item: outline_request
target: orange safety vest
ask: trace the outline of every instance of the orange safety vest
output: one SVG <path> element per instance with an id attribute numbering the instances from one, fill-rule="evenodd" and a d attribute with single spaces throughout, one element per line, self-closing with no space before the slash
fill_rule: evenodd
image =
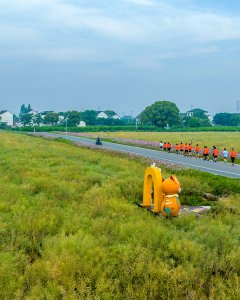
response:
<path id="1" fill-rule="evenodd" d="M 234 158 L 236 157 L 236 152 L 235 151 L 231 151 L 230 156 Z"/>
<path id="2" fill-rule="evenodd" d="M 203 154 L 208 154 L 209 150 L 208 148 L 204 148 L 203 150 Z"/>
<path id="3" fill-rule="evenodd" d="M 214 156 L 218 156 L 219 151 L 216 149 L 214 149 L 213 154 Z"/>
<path id="4" fill-rule="evenodd" d="M 195 149 L 196 152 L 199 152 L 200 151 L 200 147 L 198 146 L 196 146 Z"/>
<path id="5" fill-rule="evenodd" d="M 189 145 L 189 150 L 192 151 L 192 145 Z"/>
<path id="6" fill-rule="evenodd" d="M 189 151 L 187 150 L 189 150 L 189 146 L 187 145 L 185 145 L 185 150 Z"/>
<path id="7" fill-rule="evenodd" d="M 175 145 L 177 146 L 175 148 L 177 152 L 179 149 L 179 145 Z"/>
<path id="8" fill-rule="evenodd" d="M 180 144 L 180 150 L 183 150 L 184 148 L 183 144 Z"/>
<path id="9" fill-rule="evenodd" d="M 166 143 L 164 143 L 164 149 L 166 149 Z"/>

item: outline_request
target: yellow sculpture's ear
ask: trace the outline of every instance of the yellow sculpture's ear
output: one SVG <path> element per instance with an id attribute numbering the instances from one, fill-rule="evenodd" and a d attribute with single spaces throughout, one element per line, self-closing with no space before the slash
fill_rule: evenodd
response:
<path id="1" fill-rule="evenodd" d="M 152 204 L 153 205 L 153 211 L 156 212 L 160 212 L 163 199 L 162 184 L 162 176 L 160 171 L 159 168 L 155 167 L 148 167 L 145 172 L 144 180 L 143 201 L 143 207 L 147 207 L 151 208 Z M 154 198 L 152 203 L 152 197 L 151 193 L 152 189 L 152 185 L 153 186 Z"/>

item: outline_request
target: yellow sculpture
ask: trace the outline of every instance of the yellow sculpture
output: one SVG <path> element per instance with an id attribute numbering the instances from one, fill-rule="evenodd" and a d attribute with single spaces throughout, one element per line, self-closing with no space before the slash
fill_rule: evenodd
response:
<path id="1" fill-rule="evenodd" d="M 152 166 L 147 168 L 145 172 L 144 180 L 143 201 L 143 207 L 149 207 L 153 212 L 157 213 L 161 212 L 164 216 L 177 216 L 179 212 L 180 208 L 179 194 L 181 190 L 180 188 L 180 184 L 176 177 L 172 175 L 171 177 L 165 180 L 162 177 L 161 170 L 153 164 Z M 153 193 L 153 200 L 152 197 L 152 191 Z M 152 208 L 153 203 L 153 210 Z"/>

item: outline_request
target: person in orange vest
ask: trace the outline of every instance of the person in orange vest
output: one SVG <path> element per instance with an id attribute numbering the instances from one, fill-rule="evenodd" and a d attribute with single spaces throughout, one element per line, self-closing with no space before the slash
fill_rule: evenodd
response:
<path id="1" fill-rule="evenodd" d="M 233 147 L 230 153 L 230 156 L 232 165 L 234 165 L 236 156 L 236 152 Z"/>
<path id="2" fill-rule="evenodd" d="M 200 148 L 198 144 L 196 144 L 195 149 L 195 157 L 198 158 L 199 158 L 200 152 Z"/>
<path id="3" fill-rule="evenodd" d="M 165 142 L 164 141 L 163 151 L 166 152 L 167 147 L 167 143 Z"/>
<path id="4" fill-rule="evenodd" d="M 213 153 L 213 160 L 214 162 L 218 162 L 218 156 L 219 152 L 217 148 L 214 146 Z"/>
<path id="5" fill-rule="evenodd" d="M 176 144 L 175 148 L 177 156 L 179 153 L 179 149 L 180 149 L 178 144 Z"/>
<path id="6" fill-rule="evenodd" d="M 204 160 L 208 160 L 209 162 L 209 150 L 207 146 L 204 146 L 203 152 Z"/>
<path id="7" fill-rule="evenodd" d="M 167 149 L 169 154 L 171 151 L 171 145 L 168 141 L 167 145 Z"/>
<path id="8" fill-rule="evenodd" d="M 189 147 L 187 143 L 185 143 L 185 156 L 188 156 Z"/>
<path id="9" fill-rule="evenodd" d="M 192 156 L 192 144 L 189 143 L 189 148 L 188 152 L 190 157 Z"/>
<path id="10" fill-rule="evenodd" d="M 184 148 L 184 146 L 182 142 L 181 142 L 179 147 L 180 149 L 180 154 L 183 154 Z"/>

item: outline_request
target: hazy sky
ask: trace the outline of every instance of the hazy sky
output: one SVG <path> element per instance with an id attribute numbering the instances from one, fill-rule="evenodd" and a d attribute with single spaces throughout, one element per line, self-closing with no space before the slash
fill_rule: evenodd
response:
<path id="1" fill-rule="evenodd" d="M 236 103 L 240 98 L 240 1 L 210 0 L 90 0 L 0 0 L 0 109 L 7 109 L 17 114 L 22 103 L 29 104 L 39 111 L 52 109 L 56 111 L 91 109 L 112 109 L 121 114 L 136 114 L 156 100 L 169 100 L 175 102 L 183 112 L 193 107 L 200 107 L 210 111 L 236 111 Z"/>

